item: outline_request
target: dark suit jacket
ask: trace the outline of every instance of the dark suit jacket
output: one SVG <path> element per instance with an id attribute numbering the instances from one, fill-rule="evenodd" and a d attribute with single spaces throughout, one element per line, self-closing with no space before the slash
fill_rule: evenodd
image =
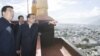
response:
<path id="1" fill-rule="evenodd" d="M 35 52 L 36 45 L 36 41 L 38 33 L 38 25 L 37 24 L 33 24 L 30 29 L 29 26 L 26 22 L 25 24 L 21 25 L 20 29 L 19 30 L 17 36 L 17 38 L 16 45 L 17 43 L 16 47 L 17 45 L 17 50 L 21 48 L 20 47 L 21 45 L 22 56 L 31 56 L 36 54 L 32 54 Z"/>
<path id="2" fill-rule="evenodd" d="M 15 51 L 16 53 L 15 47 L 15 43 L 13 31 L 11 27 L 11 25 L 6 19 L 2 17 L 1 19 L 0 17 L 0 56 L 15 56 Z"/>
<path id="3" fill-rule="evenodd" d="M 12 22 L 11 26 L 13 30 L 14 34 L 14 37 L 16 37 L 18 30 L 19 25 L 17 24 L 13 24 Z"/>
<path id="4" fill-rule="evenodd" d="M 22 56 L 35 56 L 36 50 L 36 45 L 38 33 L 39 31 L 40 33 L 39 29 L 40 25 L 42 27 L 43 26 L 48 26 L 48 22 L 42 24 L 38 25 L 40 24 L 34 23 L 31 27 L 31 28 L 28 27 L 30 26 L 26 23 L 22 25 L 21 26 L 18 32 L 17 39 L 17 43 L 16 41 L 17 45 L 15 46 L 17 46 L 17 50 L 21 48 L 20 47 L 21 45 Z"/>
<path id="5" fill-rule="evenodd" d="M 47 23 L 49 21 L 44 20 L 40 20 L 39 23 L 39 31 L 42 33 L 40 37 L 41 37 L 41 48 L 42 48 L 46 47 L 51 46 L 54 40 L 54 25 L 51 24 L 47 25 L 43 23 Z"/>

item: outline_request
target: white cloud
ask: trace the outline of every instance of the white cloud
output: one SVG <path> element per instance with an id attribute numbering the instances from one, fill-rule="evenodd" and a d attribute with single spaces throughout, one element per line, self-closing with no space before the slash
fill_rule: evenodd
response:
<path id="1" fill-rule="evenodd" d="M 62 4 L 71 5 L 78 4 L 78 1 L 76 0 L 64 0 L 61 2 Z"/>
<path id="2" fill-rule="evenodd" d="M 64 4 L 65 6 L 66 4 L 66 7 L 70 5 L 78 4 L 78 1 L 76 0 L 48 0 L 48 4 L 49 10 L 47 11 L 55 11 L 60 10 L 65 8 Z"/>
<path id="3" fill-rule="evenodd" d="M 60 4 L 59 4 L 61 0 L 48 0 L 48 11 L 54 11 L 62 9 L 64 7 Z"/>
<path id="4" fill-rule="evenodd" d="M 86 18 L 94 17 L 95 16 L 99 16 L 100 15 L 99 11 L 100 13 L 100 10 L 94 8 L 93 10 L 86 12 L 67 12 L 60 17 L 58 18 L 63 18 L 65 20 L 62 22 L 66 21 L 64 22 L 75 23 L 81 23 L 89 19 Z M 62 20 L 57 20 L 60 21 Z"/>
<path id="5" fill-rule="evenodd" d="M 0 0 L 1 4 L 5 5 L 10 3 L 11 4 L 19 4 L 24 2 L 28 0 L 9 0 L 11 1 L 7 0 Z"/>
<path id="6" fill-rule="evenodd" d="M 95 6 L 91 12 L 91 15 L 93 13 L 95 15 L 100 15 L 100 7 Z"/>
<path id="7" fill-rule="evenodd" d="M 86 9 L 88 10 L 81 9 L 78 7 L 80 9 L 78 9 L 74 8 L 78 11 L 76 11 L 74 9 L 70 9 L 75 7 L 73 6 L 77 4 L 78 5 L 78 3 L 81 8 L 83 6 L 84 8 L 88 6 L 84 5 L 86 6 L 81 5 L 80 6 L 80 1 L 78 0 L 55 0 L 57 1 L 53 0 L 49 0 L 49 15 L 55 19 L 59 22 L 67 23 L 65 22 L 72 23 L 81 23 L 86 20 L 87 20 L 87 18 L 96 16 L 100 15 L 100 8 L 98 7 L 96 7 L 96 6 L 91 9 Z M 93 2 L 90 3 L 93 4 Z M 81 10 L 79 11 L 77 10 Z M 91 4 L 91 6 L 92 6 L 92 5 Z M 67 7 L 68 7 L 68 8 L 67 9 Z"/>
<path id="8" fill-rule="evenodd" d="M 63 14 L 64 15 L 60 17 L 69 18 L 84 18 L 96 16 L 100 15 L 100 8 L 98 7 L 94 7 L 92 10 L 88 11 L 75 12 L 73 12 L 69 11 L 71 12 L 64 11 L 67 13 Z M 64 17 L 65 16 L 67 17 Z"/>
<path id="9" fill-rule="evenodd" d="M 67 9 L 63 10 L 66 12 L 62 14 L 59 16 L 58 16 L 52 13 L 48 15 L 52 16 L 55 20 L 56 19 L 59 23 L 79 23 L 77 24 L 86 23 L 84 22 L 88 20 L 88 18 L 96 16 L 99 16 L 100 14 L 100 7 L 96 7 L 96 5 L 93 9 L 86 11 L 82 10 L 84 11 L 76 11 L 78 12 L 72 11 L 67 11 Z M 56 14 L 57 14 L 57 13 L 56 12 Z"/>

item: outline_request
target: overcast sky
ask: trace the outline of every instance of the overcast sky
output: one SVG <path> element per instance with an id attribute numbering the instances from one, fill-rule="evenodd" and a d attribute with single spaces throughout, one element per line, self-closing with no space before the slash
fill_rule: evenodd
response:
<path id="1" fill-rule="evenodd" d="M 14 12 L 16 12 L 14 13 L 14 19 L 13 20 L 17 20 L 18 15 L 24 15 L 25 19 L 26 19 L 26 15 L 27 15 L 27 0 L 0 0 L 0 8 L 2 8 L 3 6 L 5 6 L 5 5 L 10 5 L 14 7 Z M 30 0 L 29 0 L 30 3 Z M 32 2 L 31 2 L 32 3 Z M 0 10 L 1 10 L 1 9 Z"/>
<path id="2" fill-rule="evenodd" d="M 95 20 L 95 18 L 90 20 L 91 19 L 87 19 L 89 18 L 97 16 L 100 16 L 100 0 L 49 0 L 49 15 L 51 16 L 57 20 L 58 20 L 59 23 L 80 23 L 78 24 L 83 23 L 85 24 L 86 22 L 86 24 L 92 22 L 90 21 Z"/>
<path id="3" fill-rule="evenodd" d="M 100 0 L 48 0 L 48 11 L 49 15 L 59 22 L 60 23 L 79 23 L 77 24 L 84 23 L 85 24 L 86 22 L 86 24 L 90 22 L 92 21 L 90 20 L 96 20 L 94 19 L 96 18 L 89 20 L 91 19 L 87 19 L 89 18 L 96 17 L 96 16 L 100 16 Z M 26 16 L 27 14 L 27 0 L 0 0 L 0 8 L 5 5 L 10 5 L 14 6 L 15 15 L 14 20 L 16 20 L 18 15 L 22 14 L 22 15 Z M 33 0 L 29 0 L 29 9 L 31 12 L 31 8 L 30 10 L 32 2 L 31 1 Z"/>

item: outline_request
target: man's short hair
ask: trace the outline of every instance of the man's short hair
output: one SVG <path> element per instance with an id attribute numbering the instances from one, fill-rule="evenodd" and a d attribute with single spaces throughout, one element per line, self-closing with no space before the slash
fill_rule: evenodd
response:
<path id="1" fill-rule="evenodd" d="M 19 15 L 18 17 L 18 21 L 21 17 L 25 18 L 21 15 Z"/>
<path id="2" fill-rule="evenodd" d="M 3 6 L 1 10 L 2 17 L 3 16 L 3 12 L 6 12 L 7 8 L 12 8 L 13 10 L 13 7 L 8 5 L 7 6 Z"/>
<path id="3" fill-rule="evenodd" d="M 27 17 L 27 19 L 30 18 L 31 15 L 36 15 L 34 14 L 28 14 Z"/>

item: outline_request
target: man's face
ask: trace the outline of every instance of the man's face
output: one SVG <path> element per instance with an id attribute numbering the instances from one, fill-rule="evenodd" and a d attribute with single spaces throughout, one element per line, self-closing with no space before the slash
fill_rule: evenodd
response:
<path id="1" fill-rule="evenodd" d="M 3 12 L 3 14 L 6 18 L 7 16 L 7 18 L 10 22 L 13 18 L 14 14 L 14 12 L 12 8 L 7 8 L 5 12 Z"/>
<path id="2" fill-rule="evenodd" d="M 24 22 L 24 17 L 20 17 L 19 22 L 19 23 L 23 24 Z"/>
<path id="3" fill-rule="evenodd" d="M 35 15 L 31 15 L 29 19 L 28 17 L 28 21 L 31 23 L 34 23 L 35 21 Z"/>

